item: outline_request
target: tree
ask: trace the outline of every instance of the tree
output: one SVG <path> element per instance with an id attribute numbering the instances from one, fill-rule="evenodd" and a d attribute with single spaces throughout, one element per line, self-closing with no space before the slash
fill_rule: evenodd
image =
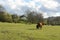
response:
<path id="1" fill-rule="evenodd" d="M 4 12 L 0 12 L 0 21 L 5 22 L 12 22 L 12 18 L 10 14 Z"/>
<path id="2" fill-rule="evenodd" d="M 8 14 L 8 11 L 7 13 L 3 6 L 0 5 L 0 21 L 3 22 L 12 22 L 12 18 L 10 14 Z"/>
<path id="3" fill-rule="evenodd" d="M 5 12 L 6 10 L 5 9 L 1 4 L 0 6 L 0 12 Z"/>
<path id="4" fill-rule="evenodd" d="M 59 16 L 57 17 L 49 17 L 47 20 L 47 24 L 52 25 L 60 25 L 60 17 Z"/>
<path id="5" fill-rule="evenodd" d="M 0 21 L 4 22 L 4 12 L 0 12 Z"/>
<path id="6" fill-rule="evenodd" d="M 13 14 L 12 17 L 13 22 L 16 23 L 19 21 L 19 16 L 15 14 Z"/>
<path id="7" fill-rule="evenodd" d="M 11 15 L 7 13 L 5 16 L 5 21 L 8 22 L 12 22 L 12 16 Z"/>
<path id="8" fill-rule="evenodd" d="M 42 13 L 39 13 L 38 11 L 38 13 L 34 11 L 26 11 L 26 17 L 28 22 L 33 23 L 43 22 L 44 21 Z"/>

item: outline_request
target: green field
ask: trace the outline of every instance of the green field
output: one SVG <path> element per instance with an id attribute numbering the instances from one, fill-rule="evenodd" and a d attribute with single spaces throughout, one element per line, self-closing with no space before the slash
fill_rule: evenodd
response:
<path id="1" fill-rule="evenodd" d="M 30 24 L 26 24 L 16 23 L 17 24 L 13 23 L 1 23 L 0 21 L 0 40 L 60 40 L 60 26 L 43 26 L 42 30 L 39 29 L 39 30 L 34 27 L 37 25 L 33 24 L 28 25 Z"/>

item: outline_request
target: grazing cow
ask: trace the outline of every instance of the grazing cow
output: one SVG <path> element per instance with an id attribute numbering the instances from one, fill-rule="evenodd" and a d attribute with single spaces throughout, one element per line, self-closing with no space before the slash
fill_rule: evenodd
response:
<path id="1" fill-rule="evenodd" d="M 40 21 L 38 24 L 37 22 L 36 28 L 38 29 L 42 29 L 42 23 Z"/>

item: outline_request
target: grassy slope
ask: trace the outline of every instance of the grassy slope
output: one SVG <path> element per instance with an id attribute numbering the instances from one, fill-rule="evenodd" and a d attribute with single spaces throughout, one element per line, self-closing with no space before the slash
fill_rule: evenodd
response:
<path id="1" fill-rule="evenodd" d="M 8 23 L 0 23 L 0 40 L 60 40 L 60 27 L 58 26 L 43 26 L 43 29 L 42 30 L 38 30 L 35 28 L 35 24 L 29 24 L 31 25 L 27 24 L 22 24 L 18 23 L 20 24 Z"/>

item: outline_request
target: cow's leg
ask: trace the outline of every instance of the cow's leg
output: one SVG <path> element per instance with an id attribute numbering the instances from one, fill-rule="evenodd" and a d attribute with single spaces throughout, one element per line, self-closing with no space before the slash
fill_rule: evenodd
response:
<path id="1" fill-rule="evenodd" d="M 42 29 L 42 26 L 40 26 L 40 29 Z"/>
<path id="2" fill-rule="evenodd" d="M 36 28 L 39 29 L 39 26 L 37 24 Z"/>

